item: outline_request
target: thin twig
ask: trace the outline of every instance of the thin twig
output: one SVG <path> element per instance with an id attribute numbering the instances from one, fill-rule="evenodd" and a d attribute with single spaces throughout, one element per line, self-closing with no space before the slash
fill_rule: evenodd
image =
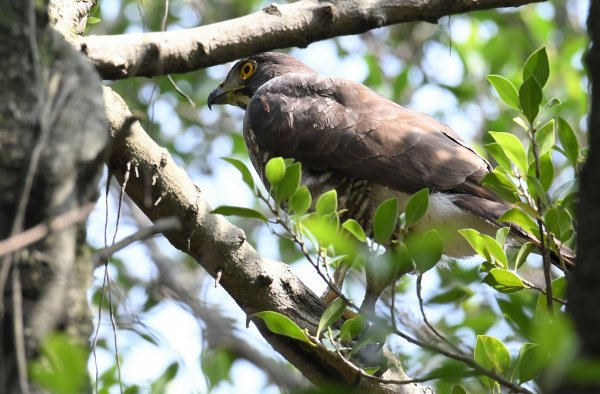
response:
<path id="1" fill-rule="evenodd" d="M 542 256 L 544 277 L 546 288 L 546 301 L 548 312 L 552 317 L 554 315 L 553 304 L 552 286 L 550 253 L 550 251 L 546 245 L 547 238 L 545 234 L 545 226 L 542 218 L 544 217 L 544 208 L 541 201 L 541 197 L 537 195 L 537 211 L 540 216 L 536 219 L 538 226 L 540 238 L 540 247 Z M 540 165 L 539 148 L 535 137 L 536 129 L 531 123 L 529 133 L 535 165 L 535 171 L 536 179 L 539 181 L 541 177 Z"/>
<path id="2" fill-rule="evenodd" d="M 543 289 L 537 286 L 531 282 L 523 278 L 520 278 L 523 283 L 526 287 L 539 292 L 544 295 L 547 296 L 547 292 Z M 563 305 L 567 305 L 567 301 L 554 296 L 552 296 L 552 300 L 553 300 Z"/>
<path id="3" fill-rule="evenodd" d="M 95 266 L 102 264 L 107 260 L 115 253 L 138 241 L 144 240 L 156 234 L 171 230 L 179 229 L 181 226 L 180 220 L 176 217 L 168 217 L 166 218 L 158 219 L 153 225 L 143 228 L 131 235 L 122 239 L 118 242 L 104 248 L 97 250 L 93 257 L 93 262 Z"/>
<path id="4" fill-rule="evenodd" d="M 435 328 L 429 321 L 426 315 L 424 308 L 424 304 L 422 296 L 422 279 L 423 273 L 419 273 L 417 277 L 416 290 L 420 309 L 423 320 L 427 327 L 441 340 L 447 344 L 455 351 L 462 354 L 462 350 L 460 349 L 450 341 Z"/>
<path id="5" fill-rule="evenodd" d="M 266 197 L 257 188 L 256 193 L 257 197 L 266 204 L 269 209 L 276 219 L 277 224 L 281 225 L 291 238 L 291 241 L 300 247 L 301 252 L 309 263 L 314 267 L 317 273 L 332 291 L 345 302 L 347 306 L 358 311 L 358 308 L 352 300 L 348 299 L 338 287 L 330 278 L 329 276 L 323 273 L 318 262 L 313 259 L 304 242 L 290 227 L 288 223 L 281 219 L 280 214 L 278 209 L 272 205 L 270 200 Z"/>
<path id="6" fill-rule="evenodd" d="M 493 371 L 486 369 L 469 356 L 452 352 L 442 347 L 419 340 L 408 335 L 395 328 L 394 328 L 393 333 L 399 336 L 409 342 L 418 346 L 440 354 L 452 359 L 462 362 L 467 365 L 480 374 L 484 375 L 491 378 L 503 386 L 516 393 L 532 394 L 532 392 L 523 387 L 520 386 L 513 383 L 509 380 Z"/>
<path id="7" fill-rule="evenodd" d="M 13 252 L 26 247 L 42 239 L 52 233 L 57 233 L 62 231 L 74 224 L 84 221 L 95 206 L 95 203 L 90 203 L 83 206 L 73 209 L 52 219 L 47 223 L 41 223 L 11 237 L 0 241 L 0 256 Z"/>

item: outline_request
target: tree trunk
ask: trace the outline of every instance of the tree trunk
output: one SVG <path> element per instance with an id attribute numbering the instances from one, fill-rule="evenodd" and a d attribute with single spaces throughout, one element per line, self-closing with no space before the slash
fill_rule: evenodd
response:
<path id="1" fill-rule="evenodd" d="M 1 0 L 0 37 L 0 152 L 0 239 L 6 239 L 27 229 L 68 213 L 79 213 L 82 220 L 97 195 L 97 186 L 102 167 L 103 155 L 108 139 L 99 79 L 92 67 L 49 27 L 46 9 L 33 8 L 41 2 Z M 0 257 L 0 393 L 39 391 L 28 379 L 27 363 L 39 353 L 39 346 L 49 333 L 59 330 L 78 341 L 86 344 L 92 328 L 86 293 L 90 285 L 92 264 L 86 256 L 84 223 L 79 223 L 58 231 L 52 231 L 42 240 L 27 247 Z"/>
<path id="2" fill-rule="evenodd" d="M 591 100 L 588 118 L 589 136 L 589 156 L 581 173 L 578 213 L 578 232 L 577 263 L 569 279 L 568 293 L 569 309 L 580 338 L 582 360 L 595 359 L 600 361 L 600 338 L 598 334 L 600 327 L 600 309 L 597 304 L 600 297 L 600 216 L 600 1 L 590 1 L 590 9 L 588 17 L 588 32 L 592 44 L 587 56 L 587 64 L 591 87 Z M 600 393 L 600 383 L 596 374 L 596 383 L 568 382 L 559 390 L 564 393 Z"/>

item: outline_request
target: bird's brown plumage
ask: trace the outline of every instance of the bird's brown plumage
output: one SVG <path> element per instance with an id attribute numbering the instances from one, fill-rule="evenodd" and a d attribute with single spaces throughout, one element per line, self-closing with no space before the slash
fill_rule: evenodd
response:
<path id="1" fill-rule="evenodd" d="M 341 207 L 347 209 L 346 215 L 356 219 L 369 231 L 374 210 L 386 197 L 397 196 L 400 200 L 421 189 L 428 188 L 431 194 L 430 201 L 439 206 L 430 207 L 429 216 L 439 216 L 430 220 L 429 226 L 449 226 L 454 233 L 462 226 L 473 227 L 493 235 L 499 224 L 497 219 L 512 206 L 481 185 L 482 178 L 492 169 L 489 163 L 472 149 L 450 128 L 427 115 L 403 107 L 383 97 L 361 84 L 344 79 L 322 76 L 292 57 L 281 53 L 266 53 L 243 59 L 234 65 L 227 78 L 209 97 L 209 105 L 228 103 L 245 108 L 244 135 L 253 164 L 263 179 L 266 162 L 273 157 L 281 156 L 301 161 L 304 170 L 303 181 L 315 196 L 331 188 L 337 189 Z M 462 247 L 444 249 L 446 254 L 459 257 L 474 253 L 460 236 L 455 236 L 450 242 L 467 245 L 468 251 Z M 257 67 L 254 74 L 246 78 L 240 77 L 240 72 L 249 62 Z M 536 241 L 532 236 L 512 225 L 513 234 L 518 238 Z M 564 248 L 565 258 L 571 263 L 573 253 Z"/>

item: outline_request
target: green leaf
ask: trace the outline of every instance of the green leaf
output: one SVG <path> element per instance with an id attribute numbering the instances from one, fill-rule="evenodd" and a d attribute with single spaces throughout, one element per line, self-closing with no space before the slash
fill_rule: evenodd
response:
<path id="1" fill-rule="evenodd" d="M 467 394 L 467 392 L 462 386 L 458 385 L 454 385 L 452 389 L 451 394 Z"/>
<path id="2" fill-rule="evenodd" d="M 276 157 L 269 160 L 266 165 L 265 170 L 265 174 L 267 179 L 272 186 L 283 180 L 286 172 L 286 167 L 284 159 L 280 157 Z"/>
<path id="3" fill-rule="evenodd" d="M 513 182 L 503 173 L 502 174 L 500 167 L 496 167 L 493 171 L 486 174 L 481 181 L 482 185 L 489 189 L 493 191 L 498 195 L 508 201 L 514 203 L 520 200 L 517 189 Z"/>
<path id="4" fill-rule="evenodd" d="M 374 367 L 369 367 L 363 368 L 363 370 L 366 374 L 371 375 L 375 374 L 380 368 L 380 366 L 372 366 Z"/>
<path id="5" fill-rule="evenodd" d="M 240 160 L 234 158 L 228 157 L 222 157 L 221 159 L 231 164 L 240 172 L 242 176 L 242 180 L 250 187 L 250 189 L 254 190 L 254 181 L 250 171 L 246 165 Z"/>
<path id="6" fill-rule="evenodd" d="M 542 100 L 542 91 L 540 86 L 534 77 L 532 76 L 524 81 L 519 90 L 519 98 L 522 111 L 525 116 L 528 120 L 530 124 L 533 124 L 539 112 L 539 107 Z"/>
<path id="7" fill-rule="evenodd" d="M 296 190 L 290 198 L 288 205 L 290 209 L 294 212 L 299 215 L 303 214 L 308 211 L 312 203 L 312 198 L 310 192 L 306 186 L 302 186 Z"/>
<path id="8" fill-rule="evenodd" d="M 571 165 L 576 168 L 579 157 L 579 145 L 576 136 L 568 122 L 559 116 L 558 121 L 558 136 L 560 141 L 563 148 L 563 152 L 569 161 Z"/>
<path id="9" fill-rule="evenodd" d="M 97 24 L 101 22 L 101 19 L 95 17 L 89 16 L 88 15 L 87 21 L 87 25 L 92 25 Z"/>
<path id="10" fill-rule="evenodd" d="M 298 161 L 287 165 L 282 179 L 274 185 L 272 183 L 272 193 L 274 197 L 277 201 L 287 201 L 296 191 L 300 187 L 301 173 L 301 165 Z"/>
<path id="11" fill-rule="evenodd" d="M 493 268 L 486 276 L 482 281 L 482 283 L 486 283 L 498 291 L 504 293 L 512 293 L 517 292 L 524 289 L 525 286 L 520 278 L 516 274 L 511 271 L 505 269 L 497 268 Z"/>
<path id="12" fill-rule="evenodd" d="M 419 272 L 424 273 L 434 267 L 441 259 L 443 251 L 443 241 L 437 230 L 433 229 L 422 236 L 411 239 L 407 244 L 409 252 Z"/>
<path id="13" fill-rule="evenodd" d="M 553 312 L 551 316 L 548 312 L 547 296 L 545 294 L 541 294 L 538 296 L 535 313 L 536 319 L 540 319 L 542 321 L 548 321 L 560 311 L 562 304 L 556 301 L 552 300 L 552 306 Z M 553 280 L 551 284 L 552 292 L 552 297 L 560 299 L 566 299 L 567 285 L 567 280 L 564 276 Z"/>
<path id="14" fill-rule="evenodd" d="M 231 206 L 224 205 L 216 208 L 209 213 L 214 214 L 219 214 L 225 216 L 234 216 L 259 219 L 266 222 L 268 220 L 264 214 L 256 210 L 250 208 Z"/>
<path id="15" fill-rule="evenodd" d="M 528 190 L 531 195 L 534 199 L 540 199 L 542 206 L 548 206 L 548 198 L 546 194 L 546 190 L 542 184 L 540 180 L 533 176 L 528 175 L 526 179 L 527 183 Z M 553 176 L 553 169 L 552 174 Z"/>
<path id="16" fill-rule="evenodd" d="M 506 155 L 524 175 L 527 171 L 528 166 L 527 161 L 527 157 L 521 141 L 517 137 L 512 134 L 504 132 L 490 132 L 490 134 L 494 140 L 498 143 Z"/>
<path id="17" fill-rule="evenodd" d="M 202 352 L 201 359 L 201 367 L 208 384 L 209 391 L 223 381 L 230 381 L 231 379 L 229 373 L 235 359 L 231 352 L 225 349 L 206 349 Z"/>
<path id="18" fill-rule="evenodd" d="M 515 269 L 517 269 L 521 267 L 525 262 L 530 253 L 534 250 L 535 246 L 534 244 L 530 242 L 526 242 L 526 243 L 522 245 L 517 254 L 515 262 Z"/>
<path id="19" fill-rule="evenodd" d="M 346 305 L 343 299 L 338 297 L 328 305 L 321 317 L 319 323 L 317 332 L 315 337 L 319 338 L 322 331 L 326 330 L 340 318 L 343 314 L 346 308 Z"/>
<path id="20" fill-rule="evenodd" d="M 334 189 L 322 194 L 318 199 L 316 205 L 316 211 L 318 216 L 324 216 L 328 215 L 333 214 L 337 211 L 337 193 L 335 189 Z"/>
<path id="21" fill-rule="evenodd" d="M 395 198 L 391 198 L 381 203 L 377 208 L 374 215 L 374 220 L 373 229 L 375 241 L 381 244 L 385 244 L 389 240 L 396 229 L 399 213 L 398 200 Z"/>
<path id="22" fill-rule="evenodd" d="M 537 377 L 547 366 L 547 355 L 539 345 L 531 343 L 525 343 L 521 345 L 517 361 L 518 379 L 520 385 Z"/>
<path id="23" fill-rule="evenodd" d="M 521 210 L 517 208 L 512 208 L 501 216 L 498 220 L 500 222 L 510 222 L 515 224 L 519 226 L 524 229 L 528 233 L 533 235 L 537 238 L 539 238 L 539 229 L 537 224 L 532 217 Z"/>
<path id="24" fill-rule="evenodd" d="M 560 232 L 559 221 L 559 207 L 553 206 L 546 210 L 544 214 L 544 223 L 547 231 L 551 232 L 555 234 L 559 237 Z"/>
<path id="25" fill-rule="evenodd" d="M 151 394 L 160 394 L 165 392 L 167 386 L 174 378 L 177 373 L 179 367 L 178 363 L 174 362 L 169 365 L 165 370 L 161 376 L 152 383 L 151 388 Z"/>
<path id="26" fill-rule="evenodd" d="M 451 303 L 456 304 L 465 300 L 471 297 L 475 293 L 467 287 L 455 287 L 441 294 L 435 296 L 431 298 L 428 302 L 428 304 L 442 304 Z"/>
<path id="27" fill-rule="evenodd" d="M 76 343 L 70 338 L 64 334 L 54 333 L 44 339 L 41 346 L 41 355 L 35 360 L 31 361 L 29 370 L 33 381 L 40 387 L 52 393 L 71 394 L 77 394 L 86 391 L 86 384 L 88 377 L 86 368 L 88 356 L 88 352 L 86 348 Z"/>
<path id="28" fill-rule="evenodd" d="M 512 169 L 512 165 L 510 159 L 507 157 L 502 148 L 498 143 L 490 143 L 483 146 L 492 156 L 498 163 L 502 167 L 506 170 L 510 172 Z"/>
<path id="29" fill-rule="evenodd" d="M 507 268 L 508 264 L 505 252 L 495 239 L 485 234 L 481 234 L 477 230 L 471 229 L 463 229 L 458 231 L 468 242 L 477 253 L 488 261 L 492 262 L 497 261 L 505 268 Z"/>
<path id="30" fill-rule="evenodd" d="M 502 247 L 505 245 L 507 236 L 510 231 L 510 227 L 503 227 L 499 229 L 498 229 L 496 233 L 496 237 L 495 239 L 498 244 Z"/>
<path id="31" fill-rule="evenodd" d="M 525 63 L 523 71 L 523 79 L 524 81 L 531 77 L 533 77 L 538 84 L 540 88 L 544 87 L 548 79 L 550 70 L 549 69 L 549 63 L 546 51 L 546 48 L 542 47 L 529 56 Z"/>
<path id="32" fill-rule="evenodd" d="M 487 75 L 486 77 L 488 80 L 494 87 L 501 99 L 510 107 L 516 110 L 520 110 L 519 104 L 519 100 L 517 91 L 514 85 L 509 80 L 502 76 L 498 75 Z"/>
<path id="33" fill-rule="evenodd" d="M 340 331 L 340 339 L 343 341 L 349 341 L 357 337 L 364 331 L 368 324 L 368 320 L 362 315 L 357 315 L 350 319 L 349 319 L 344 322 Z"/>
<path id="34" fill-rule="evenodd" d="M 561 103 L 561 101 L 557 98 L 554 97 L 545 104 L 544 109 L 546 110 L 556 105 L 560 105 Z"/>
<path id="35" fill-rule="evenodd" d="M 498 339 L 494 337 L 482 335 L 478 335 L 476 341 L 474 352 L 474 360 L 483 367 L 506 377 L 510 369 L 510 353 L 504 344 Z M 494 386 L 495 382 L 488 377 L 480 376 L 480 378 L 484 384 L 490 388 Z"/>
<path id="36" fill-rule="evenodd" d="M 412 195 L 408 201 L 406 206 L 405 213 L 405 218 L 407 227 L 415 223 L 424 216 L 428 208 L 429 190 L 428 188 L 424 188 Z"/>
<path id="37" fill-rule="evenodd" d="M 362 242 L 366 242 L 366 235 L 362 227 L 361 226 L 356 220 L 352 219 L 347 219 L 342 225 L 342 227 L 352 234 L 357 239 Z"/>
<path id="38" fill-rule="evenodd" d="M 299 326 L 286 316 L 280 313 L 272 311 L 264 311 L 255 313 L 249 316 L 248 318 L 257 317 L 263 320 L 269 330 L 274 333 L 308 343 L 313 346 L 316 346 L 308 337 L 304 331 Z"/>
<path id="39" fill-rule="evenodd" d="M 555 125 L 554 119 L 552 119 L 535 132 L 535 139 L 538 145 L 538 153 L 540 156 L 543 155 L 551 150 L 555 143 L 554 123 Z"/>

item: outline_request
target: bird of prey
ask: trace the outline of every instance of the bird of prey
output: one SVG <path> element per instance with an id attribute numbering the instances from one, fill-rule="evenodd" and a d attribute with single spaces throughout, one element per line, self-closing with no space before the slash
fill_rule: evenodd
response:
<path id="1" fill-rule="evenodd" d="M 427 115 L 403 107 L 385 98 L 363 85 L 349 80 L 321 75 L 293 57 L 283 53 L 267 52 L 242 59 L 233 66 L 225 79 L 208 97 L 208 105 L 229 104 L 245 109 L 243 132 L 252 164 L 265 182 L 265 164 L 269 159 L 280 156 L 301 162 L 303 171 L 302 181 L 315 197 L 331 189 L 337 189 L 340 208 L 348 211 L 344 214 L 358 221 L 368 233 L 371 229 L 374 210 L 386 199 L 396 196 L 402 210 L 411 195 L 426 187 L 430 192 L 428 213 L 410 230 L 417 235 L 436 227 L 444 236 L 444 255 L 457 258 L 475 255 L 474 251 L 457 231 L 464 228 L 472 228 L 492 236 L 501 225 L 497 219 L 513 206 L 481 185 L 481 179 L 493 169 L 488 162 L 469 146 L 450 128 Z M 371 309 L 386 284 L 371 284 L 367 269 L 367 296 L 364 301 Z M 512 233 L 518 239 L 535 241 L 532 236 L 513 226 Z M 564 247 L 564 261 L 573 262 L 573 253 Z"/>

